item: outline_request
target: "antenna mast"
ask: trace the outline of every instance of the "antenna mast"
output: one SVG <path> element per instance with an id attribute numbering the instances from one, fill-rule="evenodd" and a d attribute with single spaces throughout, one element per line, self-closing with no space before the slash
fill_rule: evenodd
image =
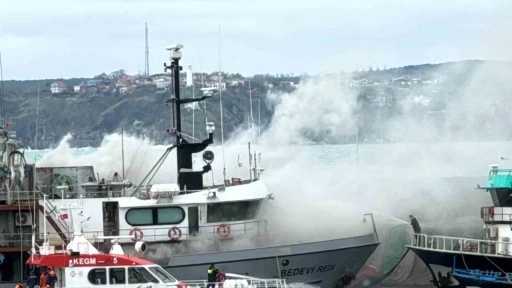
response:
<path id="1" fill-rule="evenodd" d="M 148 38 L 148 32 L 147 21 L 145 24 L 145 76 L 146 78 L 149 77 L 149 55 Z"/>
<path id="2" fill-rule="evenodd" d="M 5 95 L 4 93 L 3 74 L 2 58 L 1 51 L 0 49 L 0 112 L 1 122 L 2 128 L 5 124 L 5 119 L 4 100 Z"/>
<path id="3" fill-rule="evenodd" d="M 203 151 L 208 145 L 213 143 L 213 133 L 215 129 L 212 123 L 207 123 L 206 128 L 209 137 L 201 142 L 189 143 L 183 137 L 181 130 L 181 105 L 203 101 L 212 96 L 206 95 L 199 98 L 195 98 L 181 99 L 180 94 L 180 72 L 182 68 L 179 64 L 182 54 L 180 50 L 184 48 L 180 43 L 166 47 L 171 54 L 171 66 L 164 63 L 165 73 L 169 68 L 172 72 L 173 84 L 172 97 L 166 101 L 166 105 L 172 103 L 174 114 L 174 127 L 168 132 L 174 134 L 175 140 L 175 144 L 167 149 L 164 154 L 153 168 L 160 167 L 161 163 L 172 149 L 177 148 L 177 174 L 179 189 L 185 193 L 188 190 L 199 190 L 203 189 L 203 175 L 211 170 L 210 164 L 214 159 L 214 154 L 210 151 L 203 152 L 203 160 L 208 164 L 204 166 L 202 171 L 192 171 L 192 154 Z"/>
<path id="4" fill-rule="evenodd" d="M 249 87 L 250 105 L 250 119 L 251 127 L 250 125 L 251 137 L 251 138 L 254 143 L 254 127 L 253 129 L 254 123 L 252 99 L 252 97 L 251 82 L 249 77 Z"/>
<path id="5" fill-rule="evenodd" d="M 222 88 L 221 83 L 222 85 L 221 74 L 221 45 L 220 38 L 221 34 L 220 22 L 219 25 L 218 35 L 219 49 L 219 62 L 218 81 L 220 102 L 220 106 L 221 128 L 221 140 L 223 163 L 223 184 L 225 187 L 226 181 L 226 171 L 225 162 L 224 143 L 223 122 L 223 115 L 222 94 Z"/>
<path id="6" fill-rule="evenodd" d="M 38 84 L 38 92 L 36 116 L 36 126 L 35 137 L 34 141 L 35 141 L 34 145 L 34 149 L 37 150 L 37 146 L 38 132 L 38 121 L 39 109 L 40 91 L 40 81 Z"/>

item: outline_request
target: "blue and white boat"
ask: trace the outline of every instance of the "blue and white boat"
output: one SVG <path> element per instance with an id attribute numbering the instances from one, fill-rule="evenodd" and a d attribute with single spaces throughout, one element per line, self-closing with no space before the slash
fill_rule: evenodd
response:
<path id="1" fill-rule="evenodd" d="M 480 208 L 480 216 L 484 224 L 483 228 L 485 236 L 481 239 L 462 238 L 420 234 L 415 235 L 420 240 L 406 246 L 422 259 L 433 276 L 433 283 L 438 287 L 512 287 L 512 169 L 504 169 L 492 164 L 487 181 L 483 186 L 478 185 L 478 189 L 489 191 L 494 206 Z"/>

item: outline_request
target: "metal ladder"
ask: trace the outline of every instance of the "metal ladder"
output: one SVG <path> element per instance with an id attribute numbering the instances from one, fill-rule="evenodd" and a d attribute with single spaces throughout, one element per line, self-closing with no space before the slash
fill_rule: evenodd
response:
<path id="1" fill-rule="evenodd" d="M 59 216 L 58 208 L 48 201 L 45 201 L 46 205 L 46 210 L 45 221 L 49 221 L 51 225 L 51 221 L 48 220 L 48 217 L 51 217 L 57 226 L 61 226 L 59 228 L 66 230 L 62 232 L 67 238 L 68 239 L 64 239 L 63 235 L 60 235 L 62 239 L 65 242 L 72 238 L 71 237 L 70 229 L 66 222 L 62 220 Z M 45 197 L 44 196 L 43 192 L 39 191 L 38 193 L 39 199 L 43 199 Z"/>

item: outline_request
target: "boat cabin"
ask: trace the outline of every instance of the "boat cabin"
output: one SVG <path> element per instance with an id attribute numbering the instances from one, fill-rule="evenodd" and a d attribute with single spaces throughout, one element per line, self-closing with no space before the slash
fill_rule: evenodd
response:
<path id="1" fill-rule="evenodd" d="M 36 255 L 27 260 L 26 264 L 35 266 L 37 270 L 42 271 L 49 267 L 53 269 L 58 279 L 56 287 L 106 287 L 123 285 L 123 287 L 142 287 L 139 285 L 147 285 L 153 287 L 176 287 L 178 281 L 171 275 L 161 267 L 141 258 L 133 257 L 122 255 L 101 254 L 91 255 L 83 255 L 77 252 L 69 252 L 65 254 L 41 255 Z"/>
<path id="2" fill-rule="evenodd" d="M 484 227 L 486 240 L 497 242 L 496 247 L 492 246 L 491 250 L 503 255 L 512 255 L 512 232 L 510 228 L 512 225 L 512 169 L 505 169 L 501 168 L 497 165 L 491 165 L 491 167 L 488 178 L 483 186 L 478 185 L 478 188 L 489 192 L 494 206 L 486 207 L 481 207 L 480 215 L 486 227 Z"/>
<path id="3" fill-rule="evenodd" d="M 103 243 L 102 236 L 131 236 L 131 238 L 122 238 L 118 241 L 127 244 L 143 240 L 147 242 L 177 242 L 204 238 L 227 240 L 237 237 L 263 235 L 266 231 L 266 221 L 258 215 L 265 201 L 269 199 L 269 194 L 264 184 L 258 180 L 234 182 L 230 185 L 213 187 L 200 191 L 180 191 L 178 184 L 151 184 L 142 188 L 134 196 L 130 181 L 120 179 L 117 174 L 111 179 L 98 182 L 92 166 L 81 167 L 37 167 L 37 188 L 47 196 L 47 207 L 48 216 L 44 217 L 42 206 L 40 207 L 37 220 L 41 228 L 45 222 L 50 224 L 48 228 L 51 245 L 60 246 L 71 238 L 69 215 L 60 212 L 56 207 L 67 207 L 78 201 L 83 201 L 83 212 L 88 218 L 83 224 L 83 233 L 92 243 Z"/>

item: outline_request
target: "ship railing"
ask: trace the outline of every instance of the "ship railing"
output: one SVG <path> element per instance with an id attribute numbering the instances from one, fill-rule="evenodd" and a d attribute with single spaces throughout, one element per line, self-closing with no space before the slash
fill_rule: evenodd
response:
<path id="1" fill-rule="evenodd" d="M 0 248 L 19 247 L 32 247 L 32 233 L 0 233 Z M 60 234 L 56 233 L 47 233 L 46 235 L 49 242 L 50 246 L 59 246 L 64 244 Z M 43 242 L 44 233 L 35 233 L 35 240 L 36 244 L 42 246 Z"/>
<path id="2" fill-rule="evenodd" d="M 230 231 L 230 236 L 225 238 L 230 239 L 238 237 L 249 236 L 265 235 L 267 227 L 267 220 L 255 220 L 242 223 L 229 223 Z M 143 234 L 141 239 L 139 231 L 137 239 L 132 232 L 132 239 L 126 239 L 123 237 L 118 240 L 122 243 L 131 242 L 135 240 L 147 242 L 163 242 L 171 240 L 169 234 L 172 236 L 177 236 L 177 230 L 169 231 L 175 226 L 170 226 L 165 228 L 148 228 L 141 227 L 140 230 Z M 181 237 L 172 240 L 180 240 L 178 241 L 188 240 L 219 239 L 226 239 L 217 234 L 217 228 L 219 224 L 214 225 L 199 226 L 199 232 L 192 231 L 187 227 L 178 227 L 181 232 Z M 131 229 L 113 229 L 109 231 L 91 231 L 83 230 L 82 233 L 85 238 L 92 243 L 101 243 L 106 240 L 101 237 L 108 236 L 130 236 Z M 52 239 L 59 235 L 58 233 L 49 233 L 49 238 Z"/>
<path id="3" fill-rule="evenodd" d="M 455 237 L 422 234 L 415 233 L 413 239 L 411 246 L 417 248 L 438 251 L 445 251 L 449 252 L 458 251 L 467 254 L 476 254 L 494 256 L 498 255 L 505 256 L 512 256 L 512 242 L 502 241 L 497 241 L 478 239 Z"/>
<path id="4" fill-rule="evenodd" d="M 267 220 L 255 220 L 241 223 L 227 223 L 230 231 L 228 239 L 244 236 L 264 235 L 266 233 L 267 225 Z M 224 238 L 216 232 L 220 224 L 216 224 L 214 225 L 208 225 L 200 226 L 199 229 L 191 229 L 187 227 L 177 227 L 181 233 L 181 237 L 174 240 L 191 240 L 214 239 L 218 238 L 223 240 Z M 137 238 L 141 241 L 152 242 L 167 241 L 171 240 L 169 234 L 174 237 L 178 237 L 179 233 L 177 229 L 171 231 L 174 226 L 168 226 L 170 227 L 162 228 L 139 227 L 143 234 L 143 239 Z M 131 229 L 120 229 L 119 231 L 115 230 L 107 231 L 108 236 L 117 236 L 119 235 L 126 236 L 130 235 Z M 120 239 L 121 242 L 125 242 L 130 241 L 130 239 Z M 89 232 L 84 231 L 84 234 Z"/>
<path id="5" fill-rule="evenodd" d="M 209 284 L 218 288 L 281 288 L 286 288 L 287 284 L 285 279 L 258 279 L 247 277 L 246 279 L 242 278 L 229 279 L 229 276 L 227 282 L 209 282 L 206 280 L 191 280 L 179 281 L 182 283 L 186 284 L 187 288 L 206 288 Z M 228 281 L 228 280 L 238 280 L 236 281 Z"/>
<path id="6" fill-rule="evenodd" d="M 37 197 L 33 191 L 32 192 L 28 191 L 12 191 L 12 198 L 14 204 L 15 202 L 17 206 L 18 203 L 31 202 L 38 198 Z M 8 196 L 8 192 L 4 190 L 5 191 L 0 191 L 0 201 L 4 201 L 7 200 Z"/>
<path id="7" fill-rule="evenodd" d="M 210 284 L 212 288 L 285 288 L 289 287 L 284 279 L 268 279 L 254 280 L 240 279 L 240 281 L 232 282 L 228 281 L 224 282 L 212 282 L 197 280 L 199 281 L 178 281 L 186 285 L 187 288 L 206 288 Z M 80 286 L 83 288 L 96 288 L 99 286 Z M 138 287 L 146 287 L 144 284 Z M 60 288 L 66 288 L 65 286 Z M 299 285 L 302 286 L 307 286 L 305 285 Z M 296 287 L 296 285 L 293 286 Z"/>
<path id="8" fill-rule="evenodd" d="M 131 193 L 131 189 L 123 189 L 124 186 L 120 184 L 112 184 L 108 181 L 104 183 L 89 183 L 91 184 L 86 183 L 78 185 L 62 185 L 69 187 L 66 189 L 60 189 L 53 185 L 46 185 L 36 184 L 37 189 L 39 189 L 43 193 L 47 195 L 49 200 L 71 199 L 88 198 L 109 198 L 128 197 Z"/>

